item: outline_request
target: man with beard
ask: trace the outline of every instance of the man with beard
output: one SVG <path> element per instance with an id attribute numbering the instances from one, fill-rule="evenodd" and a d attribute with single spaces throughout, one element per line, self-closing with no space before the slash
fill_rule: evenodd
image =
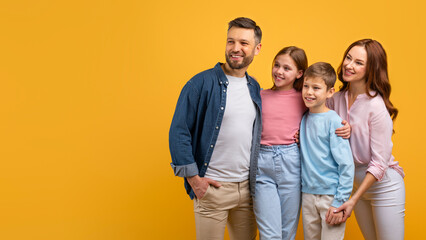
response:
<path id="1" fill-rule="evenodd" d="M 262 32 L 253 20 L 246 18 L 237 18 L 229 23 L 225 55 L 226 63 L 217 63 L 215 67 L 198 74 L 188 81 L 181 91 L 169 132 L 169 142 L 172 159 L 171 165 L 176 176 L 184 177 L 186 191 L 194 202 L 194 210 L 197 239 L 223 239 L 226 224 L 231 239 L 256 239 L 256 224 L 251 195 L 254 195 L 254 191 L 261 132 L 261 109 L 260 88 L 256 80 L 249 76 L 246 72 L 255 55 L 260 52 Z"/>

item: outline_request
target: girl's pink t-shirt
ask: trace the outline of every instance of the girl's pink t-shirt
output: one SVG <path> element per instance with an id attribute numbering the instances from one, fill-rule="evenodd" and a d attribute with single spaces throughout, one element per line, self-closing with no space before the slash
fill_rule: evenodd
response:
<path id="1" fill-rule="evenodd" d="M 347 120 L 351 126 L 352 130 L 350 139 L 349 139 L 354 159 L 355 166 L 368 165 L 367 171 L 374 175 L 378 181 L 381 181 L 388 167 L 395 169 L 404 178 L 404 171 L 399 165 L 392 154 L 393 143 L 391 138 L 393 133 L 393 123 L 382 98 L 379 94 L 371 99 L 367 94 L 359 94 L 349 110 L 348 107 L 348 98 L 347 91 L 335 93 L 331 99 L 327 102 L 328 106 L 339 114 L 341 118 Z M 370 95 L 374 96 L 377 93 L 371 90 Z"/>
<path id="2" fill-rule="evenodd" d="M 296 142 L 294 136 L 299 129 L 300 124 L 303 114 L 307 109 L 303 101 L 301 93 L 293 89 L 284 91 L 280 91 L 267 89 L 260 92 L 262 101 L 262 127 L 261 145 L 288 145 Z"/>

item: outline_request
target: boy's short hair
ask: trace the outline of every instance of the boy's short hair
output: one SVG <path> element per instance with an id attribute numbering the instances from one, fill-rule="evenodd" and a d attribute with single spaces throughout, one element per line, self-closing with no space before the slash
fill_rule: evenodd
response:
<path id="1" fill-rule="evenodd" d="M 261 41 L 262 36 L 262 32 L 260 28 L 256 23 L 256 22 L 249 18 L 241 17 L 240 17 L 233 20 L 228 23 L 228 31 L 233 27 L 249 29 L 253 29 L 254 31 L 256 44 L 259 44 Z"/>
<path id="2" fill-rule="evenodd" d="M 304 74 L 304 78 L 313 78 L 318 77 L 324 80 L 325 83 L 327 87 L 327 89 L 333 88 L 336 81 L 336 73 L 334 69 L 329 63 L 321 62 L 317 62 L 308 67 Z"/>

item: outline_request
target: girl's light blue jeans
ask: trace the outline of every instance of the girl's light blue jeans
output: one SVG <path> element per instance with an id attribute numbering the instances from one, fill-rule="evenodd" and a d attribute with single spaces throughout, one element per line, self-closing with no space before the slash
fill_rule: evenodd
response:
<path id="1" fill-rule="evenodd" d="M 275 239 L 295 239 L 300 214 L 301 200 L 301 166 L 298 144 L 292 144 L 290 145 L 280 145 L 268 146 L 262 145 L 260 149 L 256 182 L 256 190 L 254 199 L 254 209 L 261 240 L 266 239 L 270 240 Z"/>

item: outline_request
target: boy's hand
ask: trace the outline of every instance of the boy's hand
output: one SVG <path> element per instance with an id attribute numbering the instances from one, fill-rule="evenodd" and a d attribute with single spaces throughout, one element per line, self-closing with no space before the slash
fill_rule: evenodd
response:
<path id="1" fill-rule="evenodd" d="M 343 216 L 343 211 L 337 212 L 333 212 L 337 209 L 334 207 L 330 207 L 326 215 L 326 222 L 331 225 L 340 224 L 342 222 Z"/>

